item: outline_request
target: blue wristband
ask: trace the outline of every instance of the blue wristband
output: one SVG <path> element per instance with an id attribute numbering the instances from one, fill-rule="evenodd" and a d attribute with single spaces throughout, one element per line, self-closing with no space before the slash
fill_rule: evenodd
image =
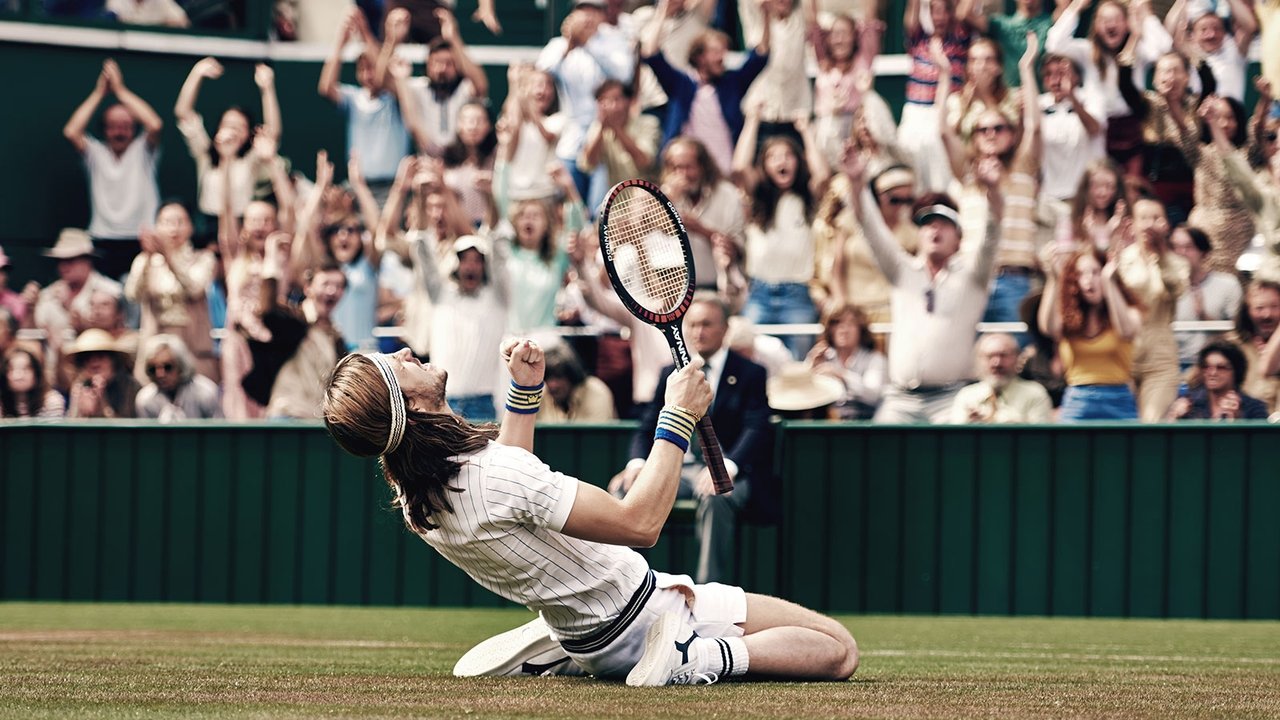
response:
<path id="1" fill-rule="evenodd" d="M 655 441 L 660 440 L 665 440 L 679 447 L 682 453 L 687 452 L 689 448 L 689 440 L 672 431 L 660 426 L 655 432 Z"/>

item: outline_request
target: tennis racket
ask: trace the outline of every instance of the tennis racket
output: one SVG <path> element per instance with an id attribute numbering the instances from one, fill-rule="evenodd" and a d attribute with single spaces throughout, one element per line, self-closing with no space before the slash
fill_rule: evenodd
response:
<path id="1" fill-rule="evenodd" d="M 690 242 L 682 221 L 673 204 L 654 184 L 639 178 L 618 183 L 610 190 L 600 216 L 599 235 L 607 273 L 621 301 L 635 317 L 661 330 L 670 345 L 676 368 L 682 368 L 690 363 L 690 356 L 683 337 L 681 321 L 693 299 L 695 271 Z M 704 461 L 712 477 L 717 495 L 732 491 L 733 483 L 725 467 L 723 453 L 709 417 L 705 416 L 696 423 Z"/>

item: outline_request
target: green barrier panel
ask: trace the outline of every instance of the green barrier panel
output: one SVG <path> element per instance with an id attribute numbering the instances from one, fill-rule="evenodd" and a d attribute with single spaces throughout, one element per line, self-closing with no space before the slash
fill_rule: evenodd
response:
<path id="1" fill-rule="evenodd" d="M 832 612 L 952 613 L 1280 619 L 1280 489 L 1275 482 L 1274 425 L 1110 425 L 1006 428 L 902 427 L 795 422 L 778 427 L 778 467 L 783 479 L 783 519 L 778 526 L 743 525 L 737 541 L 741 584 Z M 316 424 L 186 424 L 174 426 L 122 423 L 0 424 L 0 538 L 0 599 L 485 606 L 506 604 L 472 582 L 404 529 L 374 462 L 346 456 Z M 536 435 L 539 454 L 552 468 L 601 486 L 624 464 L 633 424 L 610 425 L 541 427 Z M 676 510 L 658 546 L 646 552 L 655 568 L 691 573 L 696 557 L 688 510 Z"/>

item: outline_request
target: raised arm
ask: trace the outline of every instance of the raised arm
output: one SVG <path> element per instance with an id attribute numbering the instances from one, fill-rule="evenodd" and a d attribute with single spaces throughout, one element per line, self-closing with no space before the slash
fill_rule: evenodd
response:
<path id="1" fill-rule="evenodd" d="M 861 227 L 877 265 L 891 284 L 896 284 L 903 266 L 910 261 L 910 257 L 887 226 L 871 191 L 866 176 L 867 158 L 849 146 L 844 152 L 843 169 L 850 181 L 849 195 L 846 199 Z"/>
<path id="2" fill-rule="evenodd" d="M 815 136 L 814 129 L 808 118 L 808 111 L 804 110 L 795 118 L 794 125 L 803 138 L 804 144 L 804 156 L 803 161 L 807 164 L 810 175 L 810 189 L 815 197 L 820 197 L 825 189 L 825 185 L 831 174 L 831 170 Z"/>
<path id="3" fill-rule="evenodd" d="M 255 132 L 251 151 L 253 159 L 262 167 L 266 168 L 276 200 L 280 230 L 292 233 L 296 223 L 296 209 L 297 195 L 284 163 L 278 154 L 278 142 L 260 126 Z"/>
<path id="4" fill-rule="evenodd" d="M 920 0 L 907 0 L 904 12 L 903 25 L 906 36 L 910 38 L 921 31 L 920 14 Z"/>
<path id="5" fill-rule="evenodd" d="M 545 378 L 545 360 L 543 351 L 535 342 L 525 339 L 510 338 L 501 343 L 500 352 L 506 364 L 513 383 L 526 387 L 543 387 Z M 533 452 L 535 420 L 538 412 L 534 411 L 507 411 L 503 416 L 497 440 L 500 444 L 521 448 L 529 452 Z"/>
<path id="6" fill-rule="evenodd" d="M 1041 333 L 1055 341 L 1060 341 L 1062 337 L 1062 315 L 1060 305 L 1060 298 L 1061 292 L 1058 268 L 1053 268 L 1047 273 L 1046 282 L 1037 313 L 1037 322 Z"/>
<path id="7" fill-rule="evenodd" d="M 106 64 L 109 60 L 104 62 L 103 68 L 97 76 L 95 87 L 76 109 L 68 120 L 63 131 L 64 136 L 75 148 L 78 152 L 83 153 L 87 147 L 86 130 L 97 108 L 105 98 L 109 85 L 107 77 Z"/>
<path id="8" fill-rule="evenodd" d="M 268 134 L 278 142 L 282 132 L 281 113 L 275 86 L 275 79 L 274 72 L 271 67 L 263 63 L 255 65 L 254 80 L 260 92 L 263 115 L 263 126 Z"/>
<path id="9" fill-rule="evenodd" d="M 640 54 L 641 58 L 648 58 L 658 54 L 661 48 L 661 43 L 664 38 L 664 22 L 673 15 L 674 11 L 668 0 L 658 0 L 657 8 L 648 24 L 641 33 Z"/>
<path id="10" fill-rule="evenodd" d="M 232 172 L 222 172 L 211 176 L 222 184 L 222 204 L 219 215 L 218 236 L 219 248 L 225 264 L 229 267 L 242 250 L 239 220 L 233 208 Z M 215 151 L 219 154 L 221 166 L 229 168 L 235 157 L 236 150 L 220 132 L 221 141 L 215 137 Z"/>
<path id="11" fill-rule="evenodd" d="M 973 173 L 976 182 L 985 190 L 988 206 L 987 220 L 983 239 L 974 261 L 974 281 L 984 289 L 989 283 L 995 268 L 995 262 L 1002 231 L 1002 222 L 1005 204 L 1000 182 L 1003 172 L 1001 161 L 995 157 L 986 157 L 976 162 Z"/>
<path id="12" fill-rule="evenodd" d="M 748 193 L 758 180 L 755 171 L 755 159 L 757 147 L 757 141 L 762 109 L 760 104 L 755 104 L 745 109 L 745 119 L 742 131 L 737 141 L 732 159 L 732 173 L 740 186 Z"/>
<path id="13" fill-rule="evenodd" d="M 1092 0 L 1071 0 L 1070 4 L 1061 10 L 1055 21 L 1046 34 L 1045 46 L 1047 52 L 1065 54 L 1072 42 L 1080 20 L 1080 15 Z"/>
<path id="14" fill-rule="evenodd" d="M 113 92 L 120 103 L 143 128 L 148 146 L 152 148 L 158 147 L 164 124 L 161 118 L 151 105 L 130 90 L 126 85 L 120 68 L 114 60 L 104 60 L 103 71 L 107 78 L 109 89 Z"/>
<path id="15" fill-rule="evenodd" d="M 1247 57 L 1251 43 L 1259 28 L 1257 18 L 1250 4 L 1240 0 L 1228 0 L 1233 24 L 1233 35 L 1240 53 Z"/>
<path id="16" fill-rule="evenodd" d="M 470 57 L 463 39 L 458 29 L 457 23 L 452 13 L 445 9 L 441 8 L 435 10 L 435 15 L 441 27 L 441 35 L 454 48 L 454 55 L 460 74 L 470 80 L 475 90 L 475 96 L 482 99 L 488 97 L 489 84 L 485 72 Z M 495 34 L 499 34 L 501 30 L 500 25 Z"/>
<path id="17" fill-rule="evenodd" d="M 343 62 L 343 51 L 355 30 L 350 11 L 342 24 L 333 47 L 322 67 L 317 88 L 318 94 L 336 104 L 342 102 L 339 87 L 340 74 Z M 351 12 L 360 13 L 359 9 L 352 5 Z"/>
<path id="18" fill-rule="evenodd" d="M 384 23 L 384 41 L 378 54 L 374 72 L 373 85 L 380 87 L 392 87 L 392 82 L 388 75 L 392 61 L 395 56 L 397 46 L 408 37 L 410 22 L 410 15 L 408 10 L 402 7 L 390 11 L 386 16 Z"/>
<path id="19" fill-rule="evenodd" d="M 367 231 L 367 237 L 373 238 L 380 223 L 381 209 L 361 172 L 358 154 L 352 152 L 348 162 L 348 183 L 356 199 L 362 223 Z M 376 243 L 371 240 L 365 242 L 365 249 L 373 266 L 377 269 L 380 259 L 380 250 L 375 247 Z"/>
<path id="20" fill-rule="evenodd" d="M 394 88 L 399 104 L 403 123 L 408 130 L 418 151 L 423 154 L 439 154 L 440 149 L 433 144 L 422 115 L 417 96 L 409 82 L 411 67 L 408 61 L 403 58 L 392 58 L 388 77 Z"/>
<path id="21" fill-rule="evenodd" d="M 1136 337 L 1142 326 L 1143 320 L 1141 311 L 1131 305 L 1120 288 L 1117 276 L 1119 270 L 1114 258 L 1109 259 L 1102 271 L 1102 278 L 1107 299 L 1109 316 L 1112 325 L 1120 336 L 1128 341 Z"/>
<path id="22" fill-rule="evenodd" d="M 1027 47 L 1019 62 L 1019 71 L 1021 83 L 1023 136 L 1018 154 L 1027 157 L 1033 154 L 1038 158 L 1040 154 L 1040 131 L 1041 111 L 1039 105 L 1038 81 L 1036 75 L 1036 64 L 1039 53 L 1039 37 L 1033 32 L 1026 33 Z"/>
<path id="23" fill-rule="evenodd" d="M 964 177 L 967 151 L 964 143 L 947 118 L 947 101 L 950 94 L 952 81 L 950 59 L 946 54 L 941 39 L 935 36 L 930 42 L 931 60 L 939 69 L 934 106 L 937 110 L 936 115 L 938 119 L 939 130 L 947 156 L 948 162 L 954 177 L 960 178 Z"/>
<path id="24" fill-rule="evenodd" d="M 200 60 L 194 65 L 182 87 L 175 103 L 174 112 L 176 117 L 180 123 L 195 120 L 199 117 L 195 110 L 195 106 L 203 81 L 207 79 L 216 79 L 221 77 L 224 71 L 223 67 L 215 58 L 207 57 Z"/>

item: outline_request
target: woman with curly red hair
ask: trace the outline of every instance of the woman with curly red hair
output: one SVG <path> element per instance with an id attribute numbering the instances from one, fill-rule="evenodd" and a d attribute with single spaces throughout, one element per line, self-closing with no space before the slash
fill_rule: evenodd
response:
<path id="1" fill-rule="evenodd" d="M 1059 343 L 1059 353 L 1067 383 L 1060 416 L 1062 422 L 1102 419 L 1138 419 L 1137 407 L 1132 385 L 1133 341 L 1142 325 L 1142 311 L 1117 275 L 1115 262 L 1096 249 L 1086 248 L 1070 254 L 1063 262 L 1052 264 L 1038 314 L 1040 330 Z"/>

